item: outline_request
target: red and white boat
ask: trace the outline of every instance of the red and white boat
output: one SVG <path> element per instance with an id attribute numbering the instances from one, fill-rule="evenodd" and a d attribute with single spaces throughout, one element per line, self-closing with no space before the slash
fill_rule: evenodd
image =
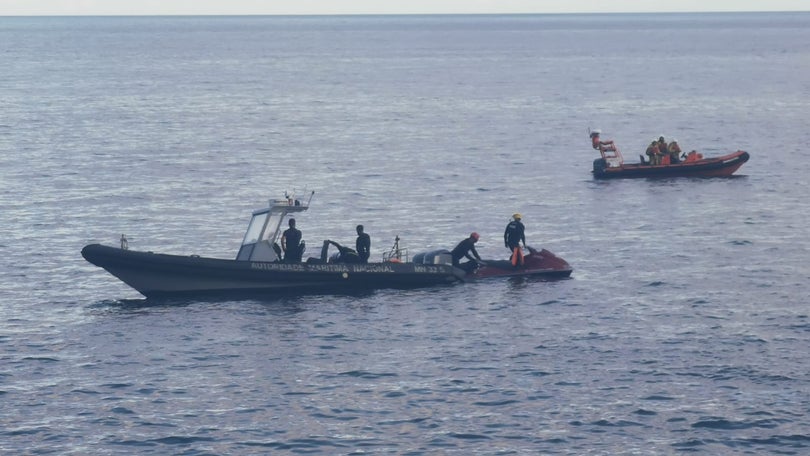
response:
<path id="1" fill-rule="evenodd" d="M 598 145 L 601 157 L 593 161 L 593 177 L 600 179 L 623 178 L 653 178 L 676 177 L 729 177 L 751 158 L 749 153 L 741 150 L 720 156 L 704 158 L 700 153 L 693 151 L 683 156 L 683 160 L 677 163 L 669 163 L 669 157 L 665 156 L 662 164 L 654 164 L 644 161 L 643 156 L 640 157 L 640 163 L 626 164 L 618 147 L 611 143 L 607 145 Z"/>

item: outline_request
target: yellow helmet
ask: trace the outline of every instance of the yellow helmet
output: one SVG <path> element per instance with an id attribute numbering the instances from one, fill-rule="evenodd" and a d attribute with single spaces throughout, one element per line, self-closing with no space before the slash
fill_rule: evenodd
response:
<path id="1" fill-rule="evenodd" d="M 512 217 L 517 220 L 518 220 L 522 219 L 522 215 L 519 213 L 514 213 Z"/>

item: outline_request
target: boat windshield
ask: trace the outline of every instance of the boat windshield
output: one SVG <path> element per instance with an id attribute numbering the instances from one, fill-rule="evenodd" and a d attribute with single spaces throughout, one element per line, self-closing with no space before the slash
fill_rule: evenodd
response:
<path id="1" fill-rule="evenodd" d="M 264 226 L 267 215 L 268 213 L 264 212 L 259 214 L 254 214 L 251 220 L 243 241 L 242 245 L 252 244 L 258 242 L 262 230 Z"/>
<path id="2" fill-rule="evenodd" d="M 270 243 L 274 242 L 279 229 L 279 227 L 282 222 L 282 220 L 286 214 L 285 212 L 272 212 L 267 219 L 268 221 L 265 229 L 261 237 L 262 240 L 266 240 L 270 242 Z"/>

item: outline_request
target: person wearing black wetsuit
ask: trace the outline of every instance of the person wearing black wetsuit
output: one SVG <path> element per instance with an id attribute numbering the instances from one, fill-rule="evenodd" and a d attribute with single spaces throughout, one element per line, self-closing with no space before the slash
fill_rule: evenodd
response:
<path id="1" fill-rule="evenodd" d="M 348 247 L 343 246 L 335 241 L 329 240 L 325 240 L 325 246 L 329 244 L 333 245 L 337 248 L 339 252 L 337 256 L 333 262 L 338 263 L 346 263 L 355 264 L 362 263 L 361 259 L 356 251 Z"/>
<path id="2" fill-rule="evenodd" d="M 357 225 L 356 230 L 358 236 L 356 242 L 356 251 L 359 256 L 361 263 L 367 263 L 370 256 L 370 247 L 371 243 L 370 236 L 364 232 L 364 228 L 363 225 Z"/>
<path id="3" fill-rule="evenodd" d="M 478 266 L 478 262 L 482 261 L 481 258 L 475 248 L 475 244 L 479 239 L 479 234 L 474 231 L 469 237 L 461 241 L 451 252 L 452 262 L 453 266 L 458 267 L 468 273 L 474 271 Z M 459 261 L 465 257 L 470 260 L 462 264 Z"/>
<path id="4" fill-rule="evenodd" d="M 296 224 L 295 219 L 290 218 L 288 223 L 290 227 L 282 233 L 281 246 L 284 253 L 284 261 L 287 263 L 291 263 L 300 262 L 303 254 L 303 249 L 301 245 L 302 233 L 300 230 L 296 229 Z"/>
<path id="5" fill-rule="evenodd" d="M 523 265 L 524 263 L 523 254 L 520 248 L 521 241 L 525 249 L 525 228 L 521 221 L 522 217 L 520 213 L 515 213 L 512 220 L 507 226 L 504 233 L 504 238 L 505 246 L 512 252 L 511 261 L 514 266 Z"/>

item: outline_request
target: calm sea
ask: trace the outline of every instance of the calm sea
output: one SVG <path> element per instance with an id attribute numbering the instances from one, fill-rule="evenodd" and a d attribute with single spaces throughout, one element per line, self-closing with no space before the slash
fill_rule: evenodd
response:
<path id="1" fill-rule="evenodd" d="M 637 15 L 333 17 L 0 18 L 0 453 L 33 455 L 468 454 L 810 454 L 810 260 L 807 138 L 810 118 L 810 13 Z M 399 236 L 412 253 L 453 245 L 473 230 L 481 233 L 480 253 L 503 259 L 502 232 L 512 212 L 522 212 L 530 245 L 548 248 L 574 265 L 572 278 L 555 282 L 499 280 L 430 289 L 233 301 L 149 301 L 79 256 L 87 243 L 115 244 L 124 232 L 135 250 L 234 258 L 252 210 L 292 189 L 315 191 L 311 211 L 298 220 L 310 247 L 328 238 L 351 244 L 358 222 L 371 234 L 376 258 Z M 753 157 L 732 179 L 593 181 L 588 128 L 602 128 L 632 161 L 654 137 L 677 138 L 683 147 L 715 155 L 743 148 Z"/>

